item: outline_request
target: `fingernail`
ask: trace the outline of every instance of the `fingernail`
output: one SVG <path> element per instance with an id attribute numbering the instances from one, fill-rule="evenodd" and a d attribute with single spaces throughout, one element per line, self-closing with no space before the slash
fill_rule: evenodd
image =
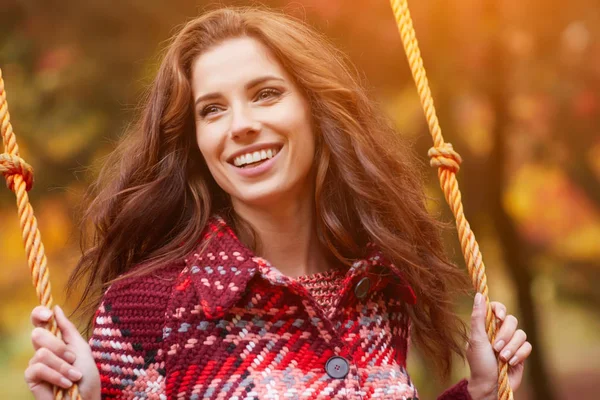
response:
<path id="1" fill-rule="evenodd" d="M 51 318 L 52 314 L 53 313 L 49 310 L 46 309 L 41 311 L 40 316 L 43 320 L 49 320 Z"/>
<path id="2" fill-rule="evenodd" d="M 510 352 L 511 351 L 507 350 L 505 351 L 501 354 L 502 360 L 503 358 L 506 362 L 510 356 Z"/>
<path id="3" fill-rule="evenodd" d="M 504 321 L 505 315 L 505 311 L 503 310 L 499 310 L 497 315 L 500 320 Z"/>
<path id="4" fill-rule="evenodd" d="M 516 364 L 517 364 L 518 359 L 515 355 L 509 362 L 510 365 L 513 366 Z"/>
<path id="5" fill-rule="evenodd" d="M 72 386 L 73 383 L 69 380 L 67 378 L 61 377 L 60 382 L 61 386 L 68 388 Z"/>
<path id="6" fill-rule="evenodd" d="M 504 346 L 505 343 L 504 340 L 500 340 L 495 343 L 494 348 L 496 351 L 500 351 Z"/>
<path id="7" fill-rule="evenodd" d="M 68 374 L 69 378 L 73 381 L 77 381 L 82 378 L 82 373 L 74 369 L 69 369 Z"/>
<path id="8" fill-rule="evenodd" d="M 76 358 L 76 356 L 73 352 L 69 351 L 66 351 L 64 354 L 64 356 L 65 360 L 71 364 L 75 362 Z"/>
<path id="9" fill-rule="evenodd" d="M 477 306 L 481 303 L 482 296 L 481 293 L 477 293 L 475 296 L 474 305 Z"/>

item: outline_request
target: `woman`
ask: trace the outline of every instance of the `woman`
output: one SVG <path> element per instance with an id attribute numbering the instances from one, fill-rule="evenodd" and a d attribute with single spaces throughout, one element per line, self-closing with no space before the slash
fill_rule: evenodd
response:
<path id="1" fill-rule="evenodd" d="M 85 304 L 96 309 L 90 341 L 86 342 L 57 306 L 54 312 L 67 344 L 60 342 L 41 328 L 53 312 L 39 307 L 32 312 L 34 355 L 24 376 L 36 399 L 52 398 L 50 384 L 66 387 L 77 381 L 84 399 L 142 398 L 241 399 L 314 398 L 324 399 L 419 398 L 405 368 L 409 334 L 445 378 L 450 372 L 452 353 L 464 356 L 465 328 L 452 309 L 452 294 L 466 284 L 462 273 L 444 256 L 437 223 L 426 212 L 422 187 L 412 154 L 366 94 L 345 57 L 305 24 L 275 12 L 253 9 L 217 9 L 186 24 L 169 47 L 145 103 L 141 119 L 105 165 L 88 216 L 95 228 L 94 242 L 77 266 L 73 280 L 86 276 Z M 485 307 L 479 295 L 475 298 L 467 356 L 472 376 L 444 392 L 441 399 L 495 399 L 497 368 L 494 352 L 485 335 Z M 503 305 L 494 302 L 493 309 L 502 323 L 495 348 L 510 362 L 510 384 L 518 390 L 531 345 Z"/>

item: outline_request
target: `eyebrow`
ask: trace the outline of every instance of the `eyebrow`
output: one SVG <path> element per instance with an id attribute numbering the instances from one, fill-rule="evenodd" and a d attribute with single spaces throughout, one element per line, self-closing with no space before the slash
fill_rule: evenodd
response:
<path id="1" fill-rule="evenodd" d="M 261 76 L 250 81 L 245 85 L 245 89 L 248 90 L 267 81 L 273 80 L 278 81 L 285 82 L 285 80 L 279 77 L 271 75 Z M 195 105 L 203 101 L 210 100 L 217 98 L 221 96 L 221 94 L 217 92 L 209 93 L 198 97 L 195 101 Z"/>

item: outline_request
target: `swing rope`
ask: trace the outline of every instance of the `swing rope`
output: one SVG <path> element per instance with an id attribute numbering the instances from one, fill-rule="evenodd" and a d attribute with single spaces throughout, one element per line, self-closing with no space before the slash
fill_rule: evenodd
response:
<path id="1" fill-rule="evenodd" d="M 5 149 L 5 153 L 0 154 L 0 172 L 5 178 L 8 188 L 16 194 L 18 214 L 29 267 L 33 282 L 40 304 L 52 309 L 53 301 L 49 279 L 49 272 L 44 248 L 36 219 L 27 192 L 33 187 L 33 168 L 20 157 L 15 134 L 12 129 L 2 74 L 2 70 L 0 68 L 0 126 L 3 145 Z M 69 398 L 81 400 L 78 391 L 77 385 L 73 385 L 70 389 L 66 390 L 54 387 L 55 400 L 62 400 L 68 392 Z M 62 340 L 62 335 L 53 316 L 46 327 L 58 338 Z"/>
<path id="2" fill-rule="evenodd" d="M 428 153 L 431 166 L 438 168 L 438 177 L 446 199 L 454 215 L 463 254 L 475 290 L 483 295 L 487 305 L 486 320 L 486 329 L 489 340 L 493 343 L 496 330 L 496 321 L 490 306 L 485 268 L 479 246 L 464 214 L 458 182 L 456 178 L 462 159 L 449 143 L 444 142 L 415 33 L 408 7 L 407 0 L 391 0 L 391 4 L 411 70 L 434 144 Z M 0 120 L 3 145 L 6 151 L 0 155 L 0 172 L 5 178 L 8 188 L 15 193 L 17 200 L 18 214 L 32 279 L 40 304 L 51 309 L 53 303 L 46 256 L 35 216 L 27 193 L 33 186 L 33 169 L 20 156 L 15 134 L 11 125 L 1 68 L 0 70 Z M 498 398 L 502 400 L 513 400 L 513 395 L 508 382 L 507 364 L 499 359 Z M 66 398 L 81 400 L 76 384 L 67 390 L 54 387 L 55 400 Z M 48 324 L 48 328 L 58 339 L 63 338 L 53 316 Z"/>
<path id="3" fill-rule="evenodd" d="M 405 51 L 427 121 L 430 133 L 433 139 L 434 145 L 428 152 L 431 166 L 437 168 L 441 187 L 455 218 L 461 247 L 472 283 L 476 291 L 482 294 L 486 303 L 486 329 L 489 340 L 493 344 L 496 332 L 496 320 L 490 306 L 485 268 L 480 250 L 474 234 L 464 214 L 458 182 L 456 176 L 462 161 L 461 157 L 453 148 L 451 144 L 444 141 L 434 105 L 433 99 L 424 67 L 410 13 L 408 7 L 407 0 L 391 0 L 391 4 Z M 508 381 L 508 367 L 507 363 L 499 359 L 498 396 L 499 400 L 513 400 L 513 394 Z"/>

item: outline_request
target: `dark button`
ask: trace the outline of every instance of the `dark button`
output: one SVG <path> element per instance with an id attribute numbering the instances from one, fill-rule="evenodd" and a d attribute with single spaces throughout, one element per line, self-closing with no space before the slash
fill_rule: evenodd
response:
<path id="1" fill-rule="evenodd" d="M 371 284 L 371 280 L 367 277 L 363 277 L 356 285 L 354 290 L 355 294 L 358 299 L 364 299 L 367 295 L 369 291 Z"/>
<path id="2" fill-rule="evenodd" d="M 344 358 L 340 356 L 333 356 L 326 362 L 325 369 L 328 375 L 332 378 L 339 379 L 343 379 L 348 375 L 349 371 L 349 365 L 348 361 Z"/>

